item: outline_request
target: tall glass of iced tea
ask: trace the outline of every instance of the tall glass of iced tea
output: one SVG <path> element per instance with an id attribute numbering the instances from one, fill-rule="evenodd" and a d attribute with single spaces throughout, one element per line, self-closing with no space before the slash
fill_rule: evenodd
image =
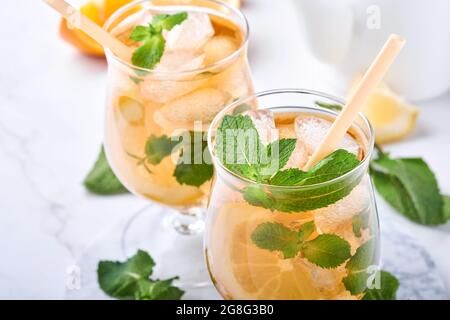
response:
<path id="1" fill-rule="evenodd" d="M 124 238 L 125 252 L 130 255 L 137 248 L 147 249 L 157 259 L 161 276 L 179 275 L 182 283 L 189 285 L 201 285 L 203 264 L 200 233 L 203 229 L 203 215 L 209 193 L 213 168 L 207 147 L 206 134 L 209 125 L 217 113 L 234 100 L 254 92 L 247 59 L 248 26 L 245 17 L 237 10 L 219 1 L 207 0 L 145 0 L 131 3 L 116 12 L 104 27 L 129 46 L 142 51 L 135 59 L 145 65 L 161 52 L 160 60 L 150 68 L 137 66 L 134 60 L 125 62 L 107 49 L 106 53 L 109 67 L 105 130 L 105 146 L 107 157 L 115 173 L 124 185 L 135 194 L 172 209 L 175 214 L 162 220 L 157 208 L 153 207 L 144 214 L 136 216 L 129 224 Z M 179 257 L 183 257 L 184 268 L 179 268 Z"/>

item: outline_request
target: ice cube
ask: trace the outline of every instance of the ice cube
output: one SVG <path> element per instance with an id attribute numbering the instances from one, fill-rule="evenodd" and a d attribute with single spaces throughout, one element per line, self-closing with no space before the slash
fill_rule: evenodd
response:
<path id="1" fill-rule="evenodd" d="M 301 142 L 298 138 L 295 148 L 286 164 L 282 169 L 297 168 L 302 168 L 307 163 L 308 159 L 308 155 L 302 141 Z M 279 139 L 296 139 L 296 133 L 293 124 L 282 124 L 277 126 L 279 134 Z"/>
<path id="2" fill-rule="evenodd" d="M 261 142 L 265 145 L 269 144 L 274 141 L 278 140 L 278 131 L 275 126 L 274 114 L 270 110 L 264 109 L 258 109 L 256 110 L 249 110 L 244 112 L 243 115 L 249 116 L 252 120 L 259 135 Z"/>
<path id="3" fill-rule="evenodd" d="M 295 122 L 297 137 L 304 143 L 307 152 L 310 156 L 314 152 L 324 138 L 331 127 L 333 122 L 320 118 L 316 117 L 300 116 L 296 118 Z M 348 134 L 346 134 L 343 140 L 338 148 L 347 150 L 347 151 L 359 156 L 361 151 L 359 146 L 357 142 Z"/>
<path id="4" fill-rule="evenodd" d="M 166 50 L 173 51 L 187 51 L 194 52 L 200 49 L 214 34 L 214 29 L 212 25 L 208 14 L 204 13 L 189 13 L 188 18 L 182 23 L 175 26 L 171 31 L 164 31 L 164 36 L 166 40 Z"/>
<path id="5" fill-rule="evenodd" d="M 153 71 L 158 72 L 179 72 L 193 70 L 198 69 L 203 66 L 203 63 L 205 59 L 205 54 L 195 54 L 190 52 L 182 51 L 178 52 L 174 52 L 167 51 L 163 55 L 160 61 Z"/>
<path id="6" fill-rule="evenodd" d="M 141 94 L 144 99 L 159 103 L 166 103 L 169 101 L 184 95 L 196 89 L 207 81 L 207 77 L 199 77 L 198 74 L 186 75 L 169 75 L 160 76 L 156 74 L 145 78 L 140 84 L 140 90 Z M 160 63 L 155 67 L 155 72 L 179 72 L 197 69 L 202 67 L 205 56 L 204 54 L 195 54 L 187 52 L 165 52 L 162 57 Z"/>
<path id="7" fill-rule="evenodd" d="M 232 37 L 221 35 L 215 36 L 208 41 L 203 47 L 203 51 L 206 55 L 205 65 L 213 64 L 219 61 L 224 59 L 234 53 L 238 48 L 237 44 Z"/>
<path id="8" fill-rule="evenodd" d="M 224 70 L 219 73 L 212 79 L 212 83 L 218 88 L 231 94 L 234 99 L 242 97 L 251 94 L 253 91 L 253 85 L 252 81 L 250 77 L 250 71 L 248 67 L 247 63 L 244 58 L 240 58 L 232 64 L 228 66 Z"/>
<path id="9" fill-rule="evenodd" d="M 363 181 L 351 191 L 349 195 L 329 206 L 317 209 L 314 211 L 315 219 L 315 224 L 322 233 L 336 232 L 338 230 L 352 225 L 352 217 L 369 209 L 370 205 L 370 199 L 367 181 Z"/>
<path id="10" fill-rule="evenodd" d="M 333 269 L 322 268 L 314 264 L 303 258 L 296 259 L 296 263 L 300 263 L 307 272 L 308 272 L 311 279 L 311 284 L 322 291 L 334 292 L 342 286 L 342 279 L 345 274 L 345 269 L 344 264 L 338 267 Z"/>
<path id="11" fill-rule="evenodd" d="M 159 110 L 155 112 L 155 120 L 163 126 L 176 129 L 180 128 L 193 129 L 194 122 L 199 121 L 203 122 L 203 129 L 207 130 L 208 123 L 212 121 L 216 114 L 222 110 L 225 105 L 231 102 L 231 96 L 223 91 L 211 88 L 207 88 L 203 89 L 199 89 L 189 94 L 176 99 L 166 104 Z"/>
<path id="12" fill-rule="evenodd" d="M 140 92 L 143 99 L 151 101 L 158 103 L 166 103 L 172 100 L 187 94 L 195 90 L 207 82 L 207 77 L 195 77 L 197 78 L 189 79 L 165 80 L 149 78 L 140 83 Z"/>
<path id="13" fill-rule="evenodd" d="M 138 101 L 132 98 L 125 96 L 121 96 L 118 101 L 118 108 L 120 112 L 124 119 L 132 125 L 141 124 L 144 117 L 144 106 Z"/>

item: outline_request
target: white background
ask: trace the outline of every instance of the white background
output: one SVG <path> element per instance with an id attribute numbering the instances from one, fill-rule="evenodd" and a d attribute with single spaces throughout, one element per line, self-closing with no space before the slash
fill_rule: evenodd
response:
<path id="1" fill-rule="evenodd" d="M 108 227 L 123 215 L 146 205 L 145 201 L 129 195 L 110 197 L 98 197 L 90 195 L 83 189 L 82 180 L 96 159 L 102 139 L 106 68 L 105 61 L 83 57 L 62 41 L 57 34 L 59 19 L 57 14 L 40 1 L 32 0 L 3 1 L 0 13 L 0 249 L 0 298 L 62 298 L 65 288 L 67 268 L 74 263 L 86 247 Z M 310 55 L 306 46 L 301 23 L 291 1 L 245 0 L 244 11 L 251 25 L 250 58 L 256 89 L 261 90 L 285 87 L 299 87 L 320 90 L 337 94 L 330 72 Z M 421 109 L 418 126 L 412 137 L 400 143 L 386 147 L 396 156 L 423 156 L 436 173 L 443 193 L 450 194 L 450 93 L 420 105 Z M 435 228 L 424 227 L 413 224 L 394 213 L 379 199 L 380 216 L 392 215 L 425 246 L 435 261 L 448 289 L 450 285 L 450 224 Z"/>

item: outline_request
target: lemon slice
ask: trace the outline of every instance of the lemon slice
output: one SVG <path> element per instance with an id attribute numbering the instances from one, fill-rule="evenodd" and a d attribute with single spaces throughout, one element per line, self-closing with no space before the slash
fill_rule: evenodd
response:
<path id="1" fill-rule="evenodd" d="M 382 83 L 374 91 L 371 95 L 363 111 L 371 123 L 374 129 L 376 142 L 380 144 L 393 142 L 404 139 L 406 137 L 412 132 L 416 125 L 416 121 L 420 110 L 416 107 L 411 105 L 402 97 L 396 94 L 389 89 L 386 84 Z M 357 82 L 355 80 L 349 93 L 352 93 L 355 88 Z"/>
<path id="2" fill-rule="evenodd" d="M 343 270 L 337 269 L 322 269 L 299 257 L 284 260 L 280 253 L 262 249 L 255 246 L 251 240 L 251 234 L 260 223 L 269 222 L 277 222 L 293 228 L 314 218 L 311 213 L 294 214 L 290 215 L 283 213 L 273 213 L 265 209 L 253 207 L 243 203 L 235 203 L 223 206 L 217 214 L 216 218 L 207 242 L 207 260 L 209 264 L 209 269 L 217 288 L 224 297 L 231 299 L 333 299 L 344 293 L 345 289 L 341 281 L 344 274 Z"/>

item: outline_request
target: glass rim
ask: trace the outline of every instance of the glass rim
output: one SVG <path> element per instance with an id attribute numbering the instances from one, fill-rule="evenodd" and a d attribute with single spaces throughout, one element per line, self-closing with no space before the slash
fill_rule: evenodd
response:
<path id="1" fill-rule="evenodd" d="M 259 183 L 235 173 L 224 166 L 215 153 L 213 147 L 213 132 L 218 125 L 218 122 L 231 110 L 241 104 L 248 99 L 262 97 L 272 95 L 289 93 L 300 94 L 304 94 L 317 96 L 331 100 L 338 104 L 345 105 L 345 100 L 336 96 L 318 91 L 306 89 L 289 89 L 276 89 L 263 91 L 242 97 L 228 105 L 217 114 L 211 123 L 208 131 L 207 138 L 208 148 L 214 164 L 231 176 L 247 184 L 258 185 L 272 189 L 285 190 L 302 190 L 313 189 L 326 186 L 340 182 L 350 177 L 367 166 L 371 159 L 375 143 L 374 132 L 373 128 L 366 116 L 361 111 L 357 114 L 363 121 L 364 125 L 367 126 L 369 134 L 367 151 L 364 157 L 357 166 L 348 172 L 338 177 L 331 180 L 315 184 L 304 186 L 284 186 L 272 185 L 265 183 Z M 339 115 L 337 112 L 323 108 L 317 107 L 311 107 L 286 106 L 282 107 L 267 108 L 269 109 L 301 108 L 315 110 L 320 110 L 335 116 Z"/>
<path id="2" fill-rule="evenodd" d="M 212 64 L 199 68 L 181 71 L 155 71 L 151 69 L 136 66 L 122 59 L 112 52 L 108 47 L 104 49 L 106 57 L 111 57 L 122 65 L 130 69 L 140 72 L 146 73 L 149 75 L 155 75 L 168 76 L 175 75 L 179 76 L 203 73 L 219 67 L 235 59 L 244 51 L 248 44 L 249 39 L 250 27 L 246 16 L 238 9 L 231 6 L 224 2 L 217 0 L 201 0 L 215 4 L 225 8 L 238 16 L 243 22 L 245 36 L 239 48 L 229 55 L 222 59 Z M 105 31 L 109 32 L 109 29 L 115 21 L 121 17 L 123 13 L 148 1 L 151 5 L 152 0 L 136 0 L 121 7 L 117 10 L 108 18 L 103 27 Z M 203 8 L 200 6 L 186 4 L 180 4 L 179 6 L 194 7 Z M 156 8 L 161 6 L 152 6 Z"/>

